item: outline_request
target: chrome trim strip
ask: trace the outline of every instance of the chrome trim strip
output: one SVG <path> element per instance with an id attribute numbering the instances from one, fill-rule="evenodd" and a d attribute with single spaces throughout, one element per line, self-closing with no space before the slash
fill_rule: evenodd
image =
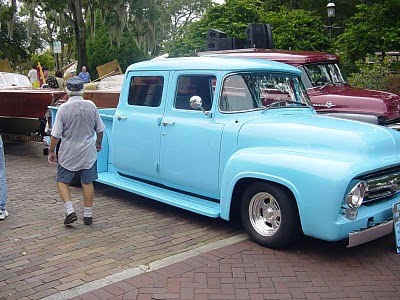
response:
<path id="1" fill-rule="evenodd" d="M 348 243 L 347 247 L 353 247 L 382 237 L 392 232 L 393 230 L 393 220 L 388 221 L 375 226 L 360 230 L 355 232 L 349 233 L 349 236 Z"/>
<path id="2" fill-rule="evenodd" d="M 324 104 L 313 104 L 314 107 L 324 107 L 328 108 L 335 107 L 336 105 L 332 103 L 334 102 L 328 101 Z"/>
<path id="3" fill-rule="evenodd" d="M 359 114 L 345 113 L 340 113 L 328 112 L 330 113 L 319 112 L 320 115 L 328 116 L 338 118 L 353 120 L 358 121 L 375 124 L 379 124 L 377 116 Z"/>

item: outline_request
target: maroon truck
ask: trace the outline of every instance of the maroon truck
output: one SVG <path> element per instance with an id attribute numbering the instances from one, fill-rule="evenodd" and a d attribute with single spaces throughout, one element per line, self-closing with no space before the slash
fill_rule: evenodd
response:
<path id="1" fill-rule="evenodd" d="M 318 113 L 325 114 L 331 114 L 336 117 L 357 120 L 382 125 L 400 130 L 400 96 L 392 93 L 351 87 L 347 82 L 339 66 L 339 59 L 336 55 L 320 52 L 279 50 L 252 48 L 247 49 L 242 49 L 200 52 L 196 54 L 199 56 L 205 56 L 226 55 L 238 57 L 249 57 L 265 59 L 277 61 L 298 67 L 302 72 L 302 79 L 312 102 Z"/>

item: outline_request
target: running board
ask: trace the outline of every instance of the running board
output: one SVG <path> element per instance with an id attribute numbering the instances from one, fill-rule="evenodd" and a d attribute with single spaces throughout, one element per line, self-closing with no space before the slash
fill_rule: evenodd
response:
<path id="1" fill-rule="evenodd" d="M 139 195 L 190 211 L 210 217 L 218 218 L 220 215 L 220 204 L 203 199 L 173 191 L 135 180 L 126 178 L 114 173 L 102 172 L 98 174 L 98 179 L 95 181 L 108 185 Z"/>

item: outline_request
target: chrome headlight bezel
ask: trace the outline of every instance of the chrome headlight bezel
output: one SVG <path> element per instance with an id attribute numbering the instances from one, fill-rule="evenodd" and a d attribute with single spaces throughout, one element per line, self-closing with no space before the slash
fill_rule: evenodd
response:
<path id="1" fill-rule="evenodd" d="M 359 208 L 361 206 L 364 199 L 368 192 L 368 184 L 364 181 L 360 181 L 355 185 L 347 195 L 345 201 L 345 202 L 349 208 L 355 209 Z"/>

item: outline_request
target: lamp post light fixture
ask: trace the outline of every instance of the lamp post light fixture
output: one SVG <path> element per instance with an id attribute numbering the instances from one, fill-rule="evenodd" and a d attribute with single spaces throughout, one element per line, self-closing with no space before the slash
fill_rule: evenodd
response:
<path id="1" fill-rule="evenodd" d="M 332 38 L 333 29 L 333 25 L 335 17 L 335 3 L 331 2 L 330 1 L 327 5 L 327 12 L 329 25 L 328 27 L 330 31 L 330 38 Z"/>

